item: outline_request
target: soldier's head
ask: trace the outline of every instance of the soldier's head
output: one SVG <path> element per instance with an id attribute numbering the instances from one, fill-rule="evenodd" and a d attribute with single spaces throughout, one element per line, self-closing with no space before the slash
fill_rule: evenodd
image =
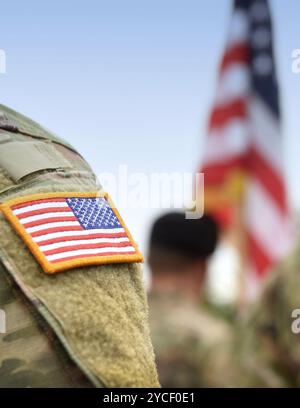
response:
<path id="1" fill-rule="evenodd" d="M 214 251 L 216 247 L 218 238 L 218 229 L 216 224 L 212 217 L 205 215 L 199 219 L 186 219 L 184 213 L 174 212 L 162 216 L 156 220 L 153 225 L 150 237 L 149 254 L 149 263 L 152 274 L 152 286 L 154 290 L 158 289 L 165 290 L 178 290 L 190 296 L 199 296 L 206 275 L 207 265 L 207 260 Z"/>

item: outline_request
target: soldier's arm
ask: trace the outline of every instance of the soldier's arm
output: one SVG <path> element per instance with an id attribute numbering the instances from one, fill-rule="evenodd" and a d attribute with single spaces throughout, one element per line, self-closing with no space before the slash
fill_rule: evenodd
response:
<path id="1" fill-rule="evenodd" d="M 89 165 L 68 143 L 58 138 L 34 122 L 0 105 L 0 200 L 1 204 L 0 223 L 0 258 L 3 270 L 1 275 L 9 275 L 21 294 L 31 305 L 31 319 L 40 318 L 55 336 L 64 352 L 81 373 L 95 386 L 158 386 L 157 376 L 149 333 L 147 305 L 139 261 L 138 251 L 128 231 L 124 231 L 128 254 L 123 255 L 121 251 L 102 249 L 101 238 L 91 243 L 86 240 L 74 249 L 65 245 L 63 241 L 73 239 L 62 236 L 71 224 L 65 219 L 56 219 L 55 213 L 51 221 L 53 230 L 48 229 L 40 239 L 41 221 L 41 209 L 47 201 L 64 199 L 68 204 L 68 210 L 73 211 L 72 218 L 81 223 L 83 231 L 101 226 L 103 212 L 98 207 L 92 211 L 99 211 L 99 217 L 93 219 L 94 224 L 82 220 L 79 205 L 88 213 L 87 202 L 79 199 L 98 196 L 102 198 L 99 205 L 110 206 Z M 2 306 L 7 312 L 7 336 L 18 338 L 16 331 L 26 337 L 25 322 L 23 333 L 15 324 L 19 312 L 14 313 L 9 302 Z M 1 374 L 5 369 L 7 360 L 14 357 L 3 347 L 5 341 L 1 336 L 0 351 L 0 385 L 3 378 Z M 119 219 L 113 209 L 110 220 L 120 227 Z M 24 364 L 30 367 L 30 354 L 24 353 Z M 16 355 L 22 346 L 22 340 L 15 342 Z M 22 222 L 22 211 L 29 211 L 26 223 Z M 21 376 L 22 366 L 17 371 Z M 106 255 L 101 257 L 104 250 Z M 42 330 L 41 335 L 47 333 Z"/>

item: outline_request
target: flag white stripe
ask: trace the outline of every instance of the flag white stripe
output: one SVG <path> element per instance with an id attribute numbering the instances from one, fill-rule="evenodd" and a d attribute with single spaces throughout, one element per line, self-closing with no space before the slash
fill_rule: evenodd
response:
<path id="1" fill-rule="evenodd" d="M 56 243 L 45 245 L 40 246 L 40 249 L 44 252 L 50 250 L 52 250 L 69 246 L 74 246 L 88 244 L 97 244 L 108 243 L 106 244 L 115 243 L 130 242 L 128 238 L 126 237 L 122 237 L 118 238 L 102 238 L 90 239 L 80 240 L 64 241 Z"/>
<path id="2" fill-rule="evenodd" d="M 253 97 L 250 104 L 251 128 L 247 125 L 248 121 L 234 118 L 224 126 L 216 130 L 211 130 L 207 139 L 204 160 L 205 165 L 212 163 L 222 162 L 240 154 L 244 153 L 247 148 L 250 144 L 254 144 L 256 148 L 261 154 L 280 175 L 283 171 L 282 154 L 282 144 L 278 122 L 264 104 L 258 98 Z"/>
<path id="3" fill-rule="evenodd" d="M 292 229 L 290 219 L 288 214 L 282 214 L 276 204 L 269 195 L 267 191 L 261 185 L 258 180 L 253 179 L 249 181 L 247 193 L 246 206 L 245 211 L 246 225 L 252 236 L 256 239 L 267 254 L 275 261 L 279 259 L 286 254 L 290 246 L 292 239 Z"/>
<path id="4" fill-rule="evenodd" d="M 65 202 L 47 202 L 49 203 L 45 203 L 29 205 L 28 206 L 13 210 L 13 212 L 15 215 L 19 215 L 27 212 L 44 209 L 53 208 L 62 208 L 69 207 L 67 203 Z"/>
<path id="5" fill-rule="evenodd" d="M 46 234 L 42 235 L 38 237 L 32 237 L 33 241 L 37 243 L 41 242 L 45 240 L 68 237 L 79 236 L 86 237 L 90 235 L 97 234 L 103 234 L 104 236 L 107 234 L 114 234 L 123 233 L 125 232 L 124 228 L 115 228 L 111 229 L 95 229 L 85 230 L 58 232 Z"/>
<path id="6" fill-rule="evenodd" d="M 52 213 L 47 213 L 28 217 L 20 219 L 20 221 L 23 225 L 24 224 L 31 222 L 37 221 L 54 217 L 56 218 L 61 217 L 74 217 L 74 213 L 72 212 L 54 212 Z"/>
<path id="7" fill-rule="evenodd" d="M 219 85 L 215 103 L 217 108 L 219 105 L 230 104 L 233 100 L 238 99 L 246 98 L 248 96 L 250 83 L 249 66 L 241 63 L 235 63 L 231 64 L 223 71 Z"/>
<path id="8" fill-rule="evenodd" d="M 38 226 L 32 227 L 26 229 L 28 233 L 31 233 L 40 231 L 46 229 L 61 227 L 68 227 L 79 226 L 81 227 L 80 223 L 77 221 L 67 221 L 63 222 L 60 222 L 46 223 Z"/>
<path id="9" fill-rule="evenodd" d="M 237 10 L 239 11 L 235 11 L 232 17 L 230 24 L 230 30 L 228 38 L 228 47 L 230 47 L 236 44 L 237 43 L 244 42 L 248 41 L 249 25 L 249 20 L 248 16 L 246 12 L 242 10 Z"/>
<path id="10" fill-rule="evenodd" d="M 206 141 L 205 154 L 203 161 L 204 165 L 208 165 L 212 163 L 221 163 L 238 155 L 239 156 L 245 153 L 248 147 L 249 133 L 247 121 L 234 118 L 226 125 L 220 129 L 216 130 L 211 130 Z"/>
<path id="11" fill-rule="evenodd" d="M 282 140 L 278 121 L 265 104 L 257 97 L 253 96 L 249 105 L 249 112 L 251 120 L 252 130 L 252 143 L 254 143 L 257 149 L 262 155 L 279 174 L 282 174 L 283 170 L 282 149 Z"/>
<path id="12" fill-rule="evenodd" d="M 118 248 L 114 247 L 110 247 L 91 249 L 79 250 L 69 251 L 57 254 L 46 256 L 46 259 L 51 262 L 60 259 L 62 259 L 74 256 L 95 255 L 108 252 L 118 253 L 129 252 L 135 252 L 135 248 L 131 246 L 126 246 L 128 247 L 122 247 Z"/>

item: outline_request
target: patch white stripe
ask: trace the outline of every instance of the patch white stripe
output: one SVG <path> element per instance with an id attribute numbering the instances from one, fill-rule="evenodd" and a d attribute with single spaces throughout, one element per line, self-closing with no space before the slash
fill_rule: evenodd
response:
<path id="1" fill-rule="evenodd" d="M 25 224 L 31 222 L 37 221 L 54 217 L 56 218 L 61 217 L 74 217 L 74 213 L 70 212 L 54 212 L 52 213 L 48 213 L 32 216 L 27 217 L 19 220 L 22 224 Z"/>
<path id="2" fill-rule="evenodd" d="M 74 246 L 88 244 L 95 244 L 108 243 L 106 244 L 115 243 L 130 242 L 128 238 L 126 237 L 122 237 L 120 238 L 102 238 L 90 239 L 80 240 L 64 241 L 56 243 L 45 245 L 40 246 L 40 250 L 45 251 L 61 248 L 68 246 Z"/>
<path id="3" fill-rule="evenodd" d="M 129 247 L 123 247 L 119 248 L 113 247 L 98 248 L 94 249 L 79 250 L 69 251 L 58 254 L 46 256 L 47 261 L 55 261 L 53 260 L 63 259 L 68 257 L 82 255 L 82 256 L 87 255 L 91 255 L 95 254 L 95 255 L 107 252 L 121 253 L 126 252 L 135 252 L 135 248 L 131 246 L 127 246 Z"/>
<path id="4" fill-rule="evenodd" d="M 30 233 L 36 232 L 41 230 L 53 228 L 60 227 L 80 226 L 81 227 L 80 223 L 77 221 L 67 221 L 63 222 L 60 222 L 46 223 L 38 226 L 27 228 L 26 229 L 27 232 Z"/>
<path id="5" fill-rule="evenodd" d="M 37 243 L 46 240 L 58 238 L 70 237 L 75 236 L 80 236 L 85 237 L 94 234 L 112 234 L 123 233 L 125 232 L 124 228 L 116 228 L 112 229 L 96 229 L 86 230 L 74 231 L 58 232 L 41 235 L 41 236 L 31 238 Z"/>
<path id="6" fill-rule="evenodd" d="M 16 215 L 22 214 L 27 212 L 36 210 L 52 208 L 61 208 L 68 207 L 68 204 L 65 202 L 47 202 L 49 203 L 45 203 L 29 205 L 28 206 L 13 210 L 13 213 Z"/>
<path id="7" fill-rule="evenodd" d="M 245 201 L 246 205 L 245 211 L 247 228 L 259 243 L 266 253 L 275 261 L 286 255 L 291 245 L 293 236 L 291 223 L 288 215 L 281 213 L 267 192 L 258 181 L 253 179 L 249 180 L 247 198 Z"/>
<path id="8" fill-rule="evenodd" d="M 233 119 L 224 127 L 217 130 L 211 131 L 206 140 L 205 153 L 203 160 L 204 165 L 208 165 L 214 163 L 221 163 L 229 159 L 246 152 L 248 148 L 249 138 L 249 129 L 246 121 L 238 119 Z"/>

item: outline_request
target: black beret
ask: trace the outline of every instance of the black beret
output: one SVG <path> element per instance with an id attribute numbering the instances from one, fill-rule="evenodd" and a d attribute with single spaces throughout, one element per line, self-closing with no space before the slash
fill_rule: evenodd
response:
<path id="1" fill-rule="evenodd" d="M 213 253 L 217 244 L 218 236 L 218 228 L 216 223 L 212 217 L 208 215 L 204 215 L 198 219 L 186 219 L 184 213 L 178 212 L 173 212 L 162 216 L 155 221 L 153 225 L 150 237 L 150 248 L 164 249 L 185 255 L 195 258 L 200 257 L 207 257 Z"/>

